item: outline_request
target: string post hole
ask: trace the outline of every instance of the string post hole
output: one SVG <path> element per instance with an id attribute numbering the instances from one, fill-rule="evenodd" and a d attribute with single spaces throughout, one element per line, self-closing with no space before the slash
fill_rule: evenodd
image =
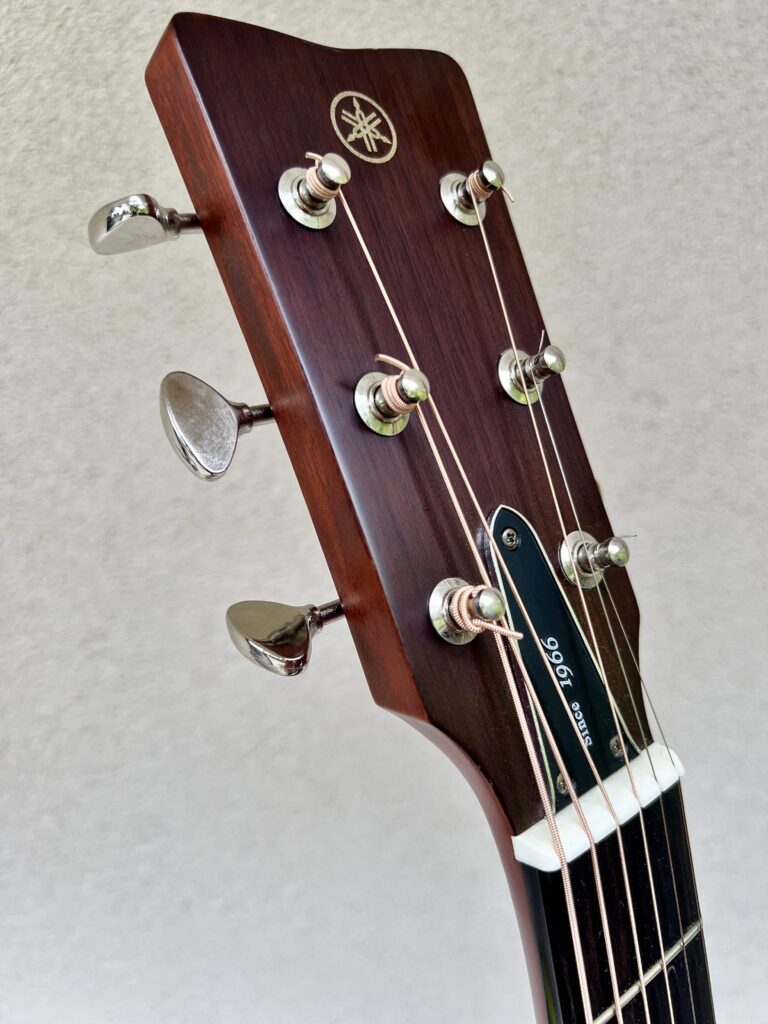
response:
<path id="1" fill-rule="evenodd" d="M 440 181 L 440 193 L 443 204 L 450 215 L 456 220 L 468 226 L 477 226 L 480 220 L 485 219 L 487 201 L 504 186 L 505 176 L 501 167 L 489 158 L 478 168 L 467 174 L 452 172 L 443 176 Z"/>
<path id="2" fill-rule="evenodd" d="M 628 564 L 630 556 L 629 546 L 624 538 L 613 536 L 599 543 L 591 534 L 579 530 L 569 534 L 560 545 L 559 559 L 562 569 L 569 582 L 584 589 L 592 589 L 602 582 L 605 571 L 611 568 L 624 568 Z"/>
<path id="3" fill-rule="evenodd" d="M 314 229 L 325 229 L 332 224 L 336 215 L 336 198 L 341 188 L 351 181 L 351 170 L 346 160 L 337 154 L 329 153 L 323 155 L 308 153 L 307 158 L 315 162 L 308 167 L 290 167 L 282 174 L 278 182 L 278 196 L 282 206 L 293 219 L 304 226 Z"/>
<path id="4" fill-rule="evenodd" d="M 566 365 L 564 353 L 557 346 L 549 345 L 536 354 L 532 356 L 520 350 L 507 349 L 500 356 L 497 369 L 498 380 L 507 395 L 520 404 L 532 404 L 538 401 L 540 393 L 547 379 L 553 376 L 562 374 Z"/>
<path id="5" fill-rule="evenodd" d="M 515 639 L 521 635 L 499 624 L 506 614 L 505 601 L 500 591 L 490 586 L 472 586 L 460 577 L 450 577 L 440 581 L 434 588 L 428 602 L 428 613 L 433 626 L 441 638 L 454 645 L 466 645 L 483 631 L 493 631 Z"/>
<path id="6" fill-rule="evenodd" d="M 398 374 L 386 374 L 378 372 L 366 373 L 357 383 L 354 394 L 355 407 L 362 421 L 373 431 L 384 436 L 398 435 L 407 425 L 410 413 L 430 396 L 430 383 L 422 372 L 414 368 L 406 368 Z"/>

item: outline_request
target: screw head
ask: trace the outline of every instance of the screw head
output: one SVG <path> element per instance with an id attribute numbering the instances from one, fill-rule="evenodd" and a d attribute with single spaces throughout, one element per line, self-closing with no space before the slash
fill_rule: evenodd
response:
<path id="1" fill-rule="evenodd" d="M 511 550 L 516 550 L 520 545 L 521 539 L 519 533 L 513 528 L 509 527 L 504 530 L 501 535 L 502 544 L 507 548 Z"/>
<path id="2" fill-rule="evenodd" d="M 504 185 L 505 179 L 504 171 L 498 164 L 491 160 L 486 160 L 483 164 L 480 170 L 481 177 L 486 187 L 494 190 L 498 190 Z"/>
<path id="3" fill-rule="evenodd" d="M 327 182 L 329 186 L 336 186 L 340 187 L 348 184 L 351 179 L 351 170 L 349 165 L 345 159 L 338 155 L 333 153 L 326 153 L 319 164 L 318 171 L 322 179 Z"/>
<path id="4" fill-rule="evenodd" d="M 609 742 L 609 748 L 612 755 L 617 759 L 623 759 L 623 755 L 622 746 L 620 741 L 618 735 L 614 735 Z"/>
<path id="5" fill-rule="evenodd" d="M 405 400 L 409 402 L 423 402 L 430 396 L 430 385 L 426 376 L 418 370 L 412 369 L 407 369 L 402 372 L 398 381 L 398 389 Z"/>

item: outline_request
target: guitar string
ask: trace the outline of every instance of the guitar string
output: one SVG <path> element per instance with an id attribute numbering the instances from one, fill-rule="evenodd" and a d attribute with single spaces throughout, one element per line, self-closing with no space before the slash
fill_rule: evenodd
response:
<path id="1" fill-rule="evenodd" d="M 570 879 L 570 874 L 556 823 L 546 793 L 546 788 L 530 735 L 504 646 L 499 637 L 497 645 L 528 751 L 529 758 L 560 863 L 570 927 L 572 934 L 578 976 L 587 1021 L 592 1021 L 589 995 Z M 545 727 L 574 807 L 579 815 L 594 857 L 595 844 L 567 770 L 541 709 L 517 647 L 512 644 L 516 660 Z M 345 196 L 339 191 L 340 199 L 405 348 L 415 367 L 417 361 Z M 481 575 L 488 579 L 482 562 L 435 444 L 433 439 L 431 445 L 464 530 L 469 545 L 477 561 Z M 595 858 L 593 862 L 596 872 L 596 884 L 603 922 L 606 947 L 610 945 L 609 930 L 599 876 L 599 866 Z M 612 951 L 609 951 L 609 961 L 617 1020 L 621 1022 L 623 1018 L 615 975 Z M 433 402 L 431 405 L 445 433 L 445 428 Z M 495 543 L 480 512 L 481 521 L 489 535 L 491 543 Z M 475 502 L 475 498 L 465 474 L 464 480 Z M 430 434 L 422 418 L 429 440 Z M 451 443 L 454 458 L 458 458 Z M 446 441 L 451 442 L 446 432 Z"/>
<path id="2" fill-rule="evenodd" d="M 688 954 L 688 943 L 686 939 L 679 892 L 673 863 L 666 810 L 662 799 L 660 805 L 673 889 L 673 894 L 687 981 L 693 1024 L 697 1024 L 697 1019 L 691 971 Z M 675 765 L 664 731 L 640 669 L 638 660 L 635 654 L 607 581 L 603 583 L 615 616 L 631 656 L 640 685 L 649 705 L 671 764 Z M 647 736 L 642 723 L 623 660 L 621 656 L 604 599 L 600 594 L 602 608 L 614 643 L 638 724 L 644 741 L 647 742 Z M 687 830 L 683 825 L 683 836 L 690 855 L 690 848 Z M 701 924 L 701 910 L 697 905 L 697 918 Z M 649 756 L 654 775 L 658 782 L 652 760 Z"/>
<path id="3" fill-rule="evenodd" d="M 693 1021 L 696 1024 L 696 1013 L 686 939 L 675 872 L 673 865 L 666 810 L 662 799 L 659 804 L 670 866 L 670 876 L 672 883 L 674 901 L 686 971 Z M 532 382 L 537 394 L 539 407 L 544 418 L 580 538 L 594 571 L 594 567 L 586 542 L 553 429 L 549 420 L 543 396 L 543 390 L 535 376 Z M 644 680 L 635 654 L 607 581 L 603 579 L 603 583 L 634 664 L 640 684 L 655 721 L 671 764 L 676 768 L 667 740 L 653 701 Z M 600 587 L 595 589 L 599 598 L 604 619 L 610 635 L 638 727 L 647 750 L 650 740 L 642 721 L 620 649 Z M 493 195 L 479 183 L 479 177 L 476 172 L 471 176 L 478 196 L 487 200 Z M 648 749 L 647 756 L 655 781 L 662 792 L 652 755 Z M 541 333 L 537 354 L 543 350 L 546 333 L 546 328 Z M 505 187 L 506 198 L 511 202 L 515 201 Z M 687 830 L 683 835 L 688 845 Z M 697 918 L 702 919 L 699 910 Z"/>
<path id="4" fill-rule="evenodd" d="M 477 506 L 476 499 L 472 493 L 470 485 L 468 480 L 464 474 L 456 452 L 451 443 L 445 427 L 441 420 L 435 406 L 434 410 L 440 423 L 442 429 L 445 434 L 445 438 L 452 450 L 452 453 L 462 474 L 464 477 L 464 482 Z M 489 531 L 482 517 L 482 513 L 478 505 L 477 507 L 477 512 L 489 537 L 490 542 L 494 546 L 496 553 L 500 560 L 503 568 L 506 570 L 506 566 L 504 564 L 494 540 Z M 597 783 L 602 793 L 605 800 L 609 807 L 611 806 L 608 798 L 602 785 L 602 781 L 593 763 L 587 754 L 589 760 Z M 384 356 L 384 360 L 400 367 L 401 369 L 406 368 L 406 364 L 403 364 L 396 360 L 393 360 Z M 554 685 L 557 686 L 557 682 L 554 677 L 554 674 L 548 660 L 546 660 L 545 663 L 552 679 Z M 538 714 L 545 722 L 548 725 L 542 711 L 534 692 L 533 696 L 538 707 Z M 549 729 L 547 729 L 549 740 L 556 748 L 556 745 Z M 598 895 L 600 900 L 602 900 L 602 894 L 598 877 L 597 881 L 598 887 Z M 529 618 L 526 613 L 526 617 L 529 627 L 535 636 L 532 625 Z M 578 731 L 576 731 L 577 739 L 583 743 L 583 739 Z M 619 822 L 617 817 L 614 812 L 613 816 L 618 828 Z M 619 1006 L 617 1016 L 621 1019 L 621 1010 Z M 543 658 L 545 658 L 544 651 L 540 647 L 540 652 Z M 378 279 L 379 287 L 384 289 L 379 277 Z M 521 605 L 523 611 L 525 614 L 525 610 L 520 601 L 518 593 L 518 601 Z M 514 588 L 514 582 L 509 578 L 510 585 Z M 584 821 L 584 825 L 586 826 L 585 831 L 589 832 L 586 821 Z M 571 717 L 566 706 L 566 711 L 570 720 Z M 361 235 L 358 240 L 364 245 Z M 409 349 L 411 347 L 407 345 L 407 339 L 404 339 L 406 345 Z M 562 762 L 559 765 L 563 770 L 564 766 Z M 608 945 L 608 938 L 606 935 L 606 945 Z M 386 293 L 383 289 L 382 293 L 386 297 Z M 612 952 L 610 956 L 612 967 Z M 567 772 L 563 772 L 564 776 L 567 776 Z M 375 265 L 371 269 L 375 271 Z M 572 793 L 572 799 L 576 795 Z M 607 932 L 607 920 L 605 924 Z M 412 350 L 410 353 L 413 359 Z M 574 728 L 577 728 L 574 721 Z M 530 687 L 530 680 L 528 680 L 529 685 Z M 612 812 L 613 814 L 613 809 L 611 807 Z M 370 256 L 369 252 L 367 255 Z M 559 693 L 559 686 L 558 691 Z M 598 872 L 599 874 L 599 867 Z"/>
<path id="5" fill-rule="evenodd" d="M 386 299 L 386 292 L 383 288 L 383 284 L 382 284 L 381 280 L 376 272 L 376 269 L 374 265 L 372 265 L 372 269 L 377 277 L 377 283 L 378 283 L 383 295 L 384 295 Z M 404 336 L 400 328 L 399 328 L 403 342 L 407 344 L 407 349 L 409 348 L 407 340 Z M 637 956 L 638 960 L 638 963 L 640 963 L 639 951 L 637 948 L 636 932 L 635 931 L 636 951 Z M 648 1012 L 647 1009 L 647 1004 L 644 993 L 643 994 L 644 998 L 643 999 L 646 1012 L 646 1017 Z M 359 241 L 361 245 L 364 245 L 364 252 L 366 251 L 365 247 L 365 243 L 362 241 L 361 237 L 358 237 L 358 241 Z M 599 776 L 596 772 L 593 764 L 593 771 L 595 772 L 598 782 L 601 782 Z M 621 1007 L 618 1011 L 617 1016 L 621 1018 Z M 413 351 L 409 352 L 412 356 L 414 362 L 416 362 L 415 358 L 413 355 Z M 616 821 L 616 825 L 620 824 L 614 814 L 614 818 Z M 554 678 L 554 674 L 550 673 L 552 674 L 554 684 L 557 686 L 556 680 L 555 682 Z M 390 312 L 394 313 L 393 310 L 390 303 Z M 627 878 L 625 873 L 625 879 L 628 885 L 629 884 Z M 580 733 L 578 733 L 580 739 L 582 738 Z M 444 432 L 444 425 L 441 425 L 443 430 Z M 626 757 L 626 751 L 625 754 L 625 760 L 627 760 Z M 610 807 L 609 801 L 606 801 Z M 628 893 L 630 896 L 630 903 L 631 901 L 631 895 Z M 642 977 L 640 980 L 642 986 Z M 497 550 L 497 554 L 499 554 L 498 549 Z M 617 730 L 618 732 L 618 726 L 616 726 Z M 447 436 L 446 439 L 450 439 Z M 466 481 L 466 482 L 468 486 L 468 481 Z M 493 544 L 493 538 L 491 539 Z M 540 708 L 540 714 L 542 714 Z M 349 212 L 348 209 L 347 207 L 347 212 Z M 396 361 L 394 360 L 388 360 L 391 361 Z M 550 668 L 549 666 L 548 664 L 548 668 Z M 395 321 L 396 323 L 396 316 Z M 558 691 L 559 693 L 559 686 Z M 551 668 L 550 671 L 551 673 Z M 566 774 L 568 773 L 563 773 Z M 634 926 L 634 921 L 633 924 Z M 370 258 L 370 254 L 369 255 Z M 575 727 L 575 723 L 574 724 Z"/>
<path id="6" fill-rule="evenodd" d="M 639 710 L 629 679 L 616 635 L 610 620 L 601 587 L 605 585 L 618 619 L 618 612 L 606 582 L 603 578 L 602 585 L 594 588 L 599 599 L 601 608 L 631 704 L 637 725 L 647 750 L 651 738 L 643 725 Z M 680 902 L 676 878 L 673 865 L 670 837 L 664 801 L 660 798 L 659 803 L 670 869 L 669 874 L 672 884 L 676 915 L 679 929 L 694 1024 L 696 1019 L 692 982 Z M 582 544 L 586 544 L 585 537 L 554 431 L 543 398 L 543 389 L 534 381 L 539 407 L 546 426 L 580 539 Z M 655 718 L 670 762 L 674 766 L 674 759 L 652 702 L 648 700 Z M 648 696 L 632 646 L 619 617 L 619 623 L 624 633 L 625 641 L 633 659 L 644 690 Z M 648 759 L 654 779 L 662 792 L 652 755 L 648 752 Z"/>
<path id="7" fill-rule="evenodd" d="M 660 799 L 659 804 L 669 864 L 669 875 L 672 885 L 674 904 L 684 962 L 689 998 L 694 1024 L 697 1020 L 692 979 L 678 887 L 672 856 L 670 834 L 664 800 Z M 606 623 L 638 728 L 646 747 L 648 759 L 654 779 L 662 793 L 653 757 L 648 749 L 652 735 L 646 732 L 630 682 L 625 665 L 600 586 L 594 589 L 599 599 L 603 617 Z M 543 389 L 534 377 L 533 384 L 537 394 L 539 407 L 545 423 L 580 539 L 586 550 L 593 570 L 592 558 L 586 546 L 586 541 L 557 441 L 543 398 Z M 662 726 L 653 701 L 641 673 L 638 661 L 606 579 L 602 583 L 609 598 L 635 667 L 640 684 L 652 713 L 671 764 L 676 767 Z M 543 347 L 546 330 L 542 330 L 540 339 L 539 352 Z M 504 188 L 507 199 L 514 201 L 508 190 Z M 665 978 L 670 999 L 669 987 L 665 971 Z M 684 838 L 688 844 L 687 831 Z"/>
<path id="8" fill-rule="evenodd" d="M 645 825 L 645 816 L 627 753 L 622 730 L 619 721 L 621 717 L 608 681 L 603 660 L 598 647 L 593 623 L 582 588 L 578 587 L 580 602 L 588 624 L 592 641 L 600 667 L 600 672 L 607 692 L 622 755 L 634 795 L 638 803 L 643 847 L 647 870 L 660 955 L 670 1015 L 674 1024 L 675 1016 L 667 967 L 656 892 Z M 524 379 L 519 356 L 485 229 L 479 215 L 476 196 L 470 191 L 474 207 L 477 214 L 483 240 L 513 350 L 518 373 Z M 561 509 L 554 486 L 548 462 L 536 421 L 533 403 L 526 402 L 535 434 L 564 541 L 567 533 Z M 538 383 L 534 381 L 552 443 L 581 538 L 584 543 L 583 533 L 576 513 L 564 468 L 552 429 L 541 401 L 541 394 Z M 624 849 L 621 829 L 618 830 L 623 872 L 624 868 Z M 642 966 L 640 966 L 641 978 L 641 988 L 647 1016 L 648 1009 L 642 976 Z M 642 965 L 639 950 L 636 945 L 637 964 Z M 506 198 L 513 201 L 508 189 L 504 187 Z M 544 335 L 542 331 L 539 350 L 543 348 Z M 634 916 L 630 898 L 630 914 L 634 924 Z M 623 670 L 620 654 L 616 646 L 616 652 Z M 649 755 L 654 777 L 656 773 Z M 637 716 L 637 709 L 633 702 Z"/>
<path id="9" fill-rule="evenodd" d="M 664 800 L 660 799 L 659 804 L 670 870 L 669 875 L 672 885 L 675 910 L 681 942 L 691 1008 L 693 1016 L 693 1024 L 696 1024 L 696 1014 L 691 973 L 677 882 L 673 864 L 670 835 Z M 590 565 L 594 569 L 573 495 L 552 424 L 549 418 L 543 395 L 543 389 L 534 377 L 533 384 L 537 394 L 539 408 L 543 417 L 579 537 L 590 559 Z M 638 728 L 647 750 L 652 736 L 646 732 L 629 679 L 618 641 L 611 623 L 601 586 L 594 588 L 600 602 L 603 617 L 606 623 Z M 647 699 L 671 764 L 675 767 L 669 744 L 652 700 L 643 679 L 638 662 L 607 582 L 604 578 L 602 583 L 608 595 L 635 667 L 643 691 Z M 654 779 L 662 792 L 653 757 L 649 750 L 647 755 Z M 543 346 L 546 330 L 541 333 L 539 352 Z"/>
<path id="10" fill-rule="evenodd" d="M 591 1024 L 593 1018 L 574 900 L 567 860 L 557 825 L 546 794 L 546 785 L 536 755 L 522 704 L 501 637 L 497 635 L 495 639 L 510 690 L 534 777 L 550 830 L 557 857 L 560 863 L 566 906 L 573 943 L 580 989 L 586 1021 Z M 341 190 L 338 195 L 405 348 L 414 366 L 418 365 L 413 352 L 372 257 L 344 194 Z M 486 571 L 464 517 L 453 487 L 448 477 L 433 438 L 422 415 L 419 420 L 425 426 L 425 434 L 438 464 L 443 469 L 443 479 L 465 534 L 465 538 L 476 559 L 481 576 L 490 585 Z M 525 673 L 524 665 L 520 662 L 521 671 Z"/>
<path id="11" fill-rule="evenodd" d="M 553 810 L 550 805 L 543 772 L 536 756 L 536 749 L 525 715 L 525 711 L 514 678 L 506 649 L 500 635 L 495 634 L 494 639 L 513 703 L 517 720 L 522 732 L 527 754 L 560 866 L 564 895 L 571 931 L 582 1003 L 587 1024 L 592 1024 L 593 1015 L 569 866 Z M 454 509 L 480 576 L 486 586 L 491 586 L 490 578 L 480 556 L 454 488 L 422 409 L 419 405 L 416 411 Z M 540 720 L 553 750 L 561 772 L 567 771 L 553 736 L 537 702 L 533 712 L 535 721 Z M 517 643 L 513 642 L 511 646 L 517 666 L 523 677 L 529 699 L 535 694 Z M 577 802 L 577 796 L 567 775 L 569 792 L 573 800 Z M 590 843 L 594 844 L 585 821 L 585 827 Z M 430 406 L 435 410 L 434 400 L 430 398 Z M 384 361 L 390 361 L 389 357 L 384 357 Z M 402 369 L 408 365 L 400 363 Z"/>
<path id="12" fill-rule="evenodd" d="M 479 505 L 434 401 L 430 399 L 430 403 L 460 475 L 467 489 L 476 512 L 518 606 L 543 659 L 544 663 L 563 705 L 564 710 L 584 753 L 598 789 L 619 831 L 621 822 L 613 806 L 602 779 L 564 696 L 529 615 L 518 589 L 490 530 L 485 522 Z M 562 774 L 568 794 L 576 804 L 576 810 L 588 839 L 596 876 L 596 889 L 602 913 L 610 969 L 613 961 L 613 956 L 608 923 L 606 919 L 602 886 L 594 841 L 590 828 L 583 815 L 569 776 L 537 694 L 525 669 L 523 669 L 530 700 L 536 713 L 535 720 L 542 719 L 545 736 L 554 750 L 556 763 Z M 388 356 L 378 355 L 377 360 L 407 370 L 407 364 Z M 642 992 L 643 981 L 639 976 L 638 986 Z M 635 950 L 637 959 L 640 964 L 639 950 Z M 621 1010 L 616 1017 L 621 1020 Z M 625 874 L 625 880 L 627 887 L 629 883 Z M 618 1001 L 618 987 L 615 992 Z"/>
<path id="13" fill-rule="evenodd" d="M 601 678 L 607 695 L 623 761 L 634 797 L 640 809 L 639 820 L 661 959 L 671 1020 L 674 1024 L 675 1018 L 667 967 L 664 956 L 664 945 L 642 806 L 625 744 L 617 707 L 608 680 L 602 656 L 599 648 L 593 623 L 582 588 L 577 586 L 583 613 L 587 623 Z M 525 381 L 523 369 L 492 252 L 475 191 L 470 186 L 469 191 L 508 337 L 513 351 L 516 368 L 521 381 Z M 641 993 L 646 1019 L 651 1024 L 634 908 L 634 901 L 629 880 L 622 830 L 617 818 L 617 837 L 623 878 L 628 900 L 627 904 L 638 971 Z M 563 539 L 565 541 L 567 532 L 549 464 L 538 427 L 532 402 L 526 401 L 529 414 Z M 508 190 L 504 186 L 504 194 L 511 200 Z"/>

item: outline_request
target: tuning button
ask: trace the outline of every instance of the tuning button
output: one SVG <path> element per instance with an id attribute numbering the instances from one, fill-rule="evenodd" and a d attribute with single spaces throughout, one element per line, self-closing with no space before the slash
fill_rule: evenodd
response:
<path id="1" fill-rule="evenodd" d="M 582 570 L 588 572 L 597 569 L 603 570 L 612 567 L 625 567 L 629 560 L 629 548 L 625 540 L 619 537 L 612 537 L 600 543 L 589 543 L 581 545 L 577 555 L 579 566 Z"/>
<path id="2" fill-rule="evenodd" d="M 89 243 L 95 252 L 102 255 L 112 255 L 141 249 L 176 238 L 180 235 L 200 231 L 199 220 L 194 213 L 180 214 L 174 209 L 161 206 L 152 196 L 145 194 L 134 194 L 106 204 L 91 217 L 88 227 Z"/>
<path id="3" fill-rule="evenodd" d="M 336 215 L 336 199 L 341 188 L 349 183 L 352 173 L 346 160 L 333 152 L 324 155 L 306 154 L 315 158 L 315 164 L 309 167 L 292 167 L 283 172 L 278 182 L 278 195 L 281 205 L 294 220 L 306 227 L 313 229 L 325 229 L 333 223 Z"/>
<path id="4" fill-rule="evenodd" d="M 570 582 L 578 585 L 585 589 L 590 589 L 596 586 L 602 581 L 605 571 L 613 567 L 623 568 L 627 565 L 630 555 L 629 547 L 622 537 L 611 537 L 600 543 L 593 536 L 583 531 L 576 531 L 569 534 L 560 545 L 560 560 L 563 571 Z"/>
<path id="5" fill-rule="evenodd" d="M 205 382 L 187 372 L 175 371 L 165 376 L 160 387 L 160 413 L 165 432 L 174 450 L 186 466 L 199 477 L 210 480 L 222 476 L 228 468 L 234 456 L 239 435 L 251 430 L 253 426 L 273 420 L 273 413 L 268 405 L 253 406 L 231 402 Z"/>
<path id="6" fill-rule="evenodd" d="M 234 644 L 244 657 L 268 671 L 284 676 L 293 676 L 302 672 L 309 662 L 313 637 L 319 633 L 326 624 L 343 616 L 343 610 L 339 600 L 322 605 L 291 606 L 267 601 L 244 601 L 229 607 L 226 618 L 228 630 Z"/>
<path id="7" fill-rule="evenodd" d="M 521 404 L 531 404 L 537 402 L 544 383 L 550 376 L 562 374 L 565 368 L 565 357 L 561 349 L 551 344 L 532 356 L 518 349 L 516 354 L 511 348 L 504 351 L 498 360 L 498 379 L 505 392 L 514 400 Z"/>
<path id="8" fill-rule="evenodd" d="M 505 605 L 503 595 L 494 587 L 482 587 L 472 588 L 464 579 L 457 577 L 449 577 L 440 581 L 434 588 L 429 599 L 428 606 L 429 616 L 433 626 L 441 638 L 454 645 L 464 645 L 475 639 L 481 630 L 472 627 L 472 619 L 482 623 L 495 623 L 505 615 Z M 463 611 L 455 602 L 463 594 L 467 600 Z M 460 621 L 466 615 L 469 621 Z"/>
<path id="9" fill-rule="evenodd" d="M 486 160 L 481 166 L 469 174 L 453 172 L 444 175 L 440 181 L 440 194 L 443 205 L 454 219 L 467 226 L 475 226 L 485 218 L 487 201 L 504 187 L 505 176 L 501 167 L 492 160 Z"/>

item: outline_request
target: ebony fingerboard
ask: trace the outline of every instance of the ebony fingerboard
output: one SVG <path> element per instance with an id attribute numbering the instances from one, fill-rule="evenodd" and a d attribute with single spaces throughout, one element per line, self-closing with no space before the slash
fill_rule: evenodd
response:
<path id="1" fill-rule="evenodd" d="M 678 784 L 643 811 L 674 1011 L 674 1024 L 711 1024 L 715 1021 L 700 912 L 688 842 L 681 792 Z M 560 872 L 545 873 L 526 867 L 524 871 L 528 898 L 535 927 L 546 992 L 550 995 L 550 1020 L 559 1024 L 583 1024 L 583 1013 Z M 621 827 L 652 1024 L 673 1024 L 661 964 L 661 954 L 639 818 L 635 818 Z M 623 1010 L 625 1024 L 647 1024 L 642 997 L 637 985 L 639 976 L 617 838 L 614 834 L 597 845 L 620 992 L 630 994 Z M 569 865 L 588 975 L 594 1020 L 601 1023 L 615 1020 L 607 957 L 590 854 L 586 853 Z"/>

